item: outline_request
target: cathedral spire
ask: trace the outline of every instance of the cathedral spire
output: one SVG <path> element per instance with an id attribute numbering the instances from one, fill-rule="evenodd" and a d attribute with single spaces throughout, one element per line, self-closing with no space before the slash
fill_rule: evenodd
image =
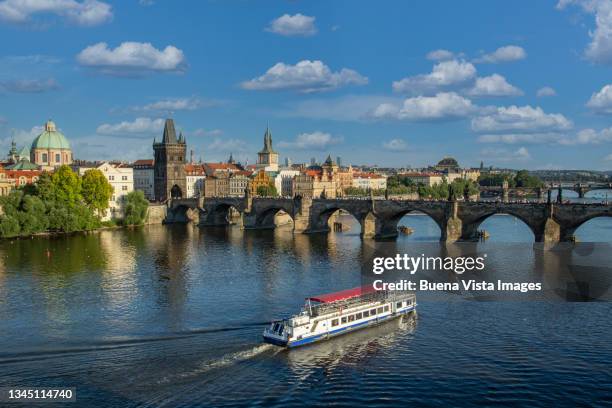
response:
<path id="1" fill-rule="evenodd" d="M 176 134 L 173 120 L 171 119 L 166 119 L 164 129 L 162 143 L 165 144 L 176 144 L 177 142 Z"/>

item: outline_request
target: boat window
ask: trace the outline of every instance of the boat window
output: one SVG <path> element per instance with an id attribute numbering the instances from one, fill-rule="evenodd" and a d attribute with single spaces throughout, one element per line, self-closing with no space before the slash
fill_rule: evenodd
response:
<path id="1" fill-rule="evenodd" d="M 389 311 L 389 305 L 385 305 L 387 306 L 384 306 L 384 311 L 387 312 Z"/>
<path id="2" fill-rule="evenodd" d="M 347 317 L 342 317 L 341 319 L 341 323 L 343 324 L 347 323 Z"/>
<path id="3" fill-rule="evenodd" d="M 279 330 L 279 323 L 275 323 L 274 326 L 273 331 L 276 332 Z"/>
<path id="4" fill-rule="evenodd" d="M 338 319 L 333 319 L 332 322 L 332 326 L 337 326 L 338 324 Z"/>
<path id="5" fill-rule="evenodd" d="M 397 302 L 396 307 L 397 308 L 401 308 L 402 306 L 402 302 Z"/>
<path id="6" fill-rule="evenodd" d="M 383 312 L 383 307 L 379 307 L 377 310 L 378 314 L 384 313 Z"/>
<path id="7" fill-rule="evenodd" d="M 355 315 L 350 315 L 349 317 L 348 315 L 348 320 L 349 322 L 353 322 L 355 319 Z"/>
<path id="8" fill-rule="evenodd" d="M 363 313 L 363 317 L 368 317 L 369 315 L 369 311 L 364 311 Z"/>
<path id="9" fill-rule="evenodd" d="M 362 319 L 362 313 L 358 313 L 357 312 L 356 317 L 357 320 Z"/>
<path id="10" fill-rule="evenodd" d="M 377 314 L 377 313 L 376 309 L 372 309 L 370 312 L 370 316 L 371 314 L 372 316 Z"/>
<path id="11" fill-rule="evenodd" d="M 284 328 L 283 324 L 282 326 L 281 324 L 278 332 L 280 336 L 281 335 L 282 335 Z"/>

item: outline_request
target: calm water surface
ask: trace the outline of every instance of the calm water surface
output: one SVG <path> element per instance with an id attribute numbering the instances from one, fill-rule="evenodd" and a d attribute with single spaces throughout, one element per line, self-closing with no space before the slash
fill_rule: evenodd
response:
<path id="1" fill-rule="evenodd" d="M 359 237 L 359 226 L 354 224 L 349 232 L 315 236 L 293 236 L 290 230 L 244 232 L 236 228 L 200 229 L 189 226 L 159 226 L 46 239 L 0 241 L 0 386 L 77 386 L 78 406 L 114 407 L 133 406 L 369 406 L 480 406 L 484 405 L 565 406 L 601 405 L 612 400 L 612 308 L 608 302 L 520 301 L 482 301 L 464 294 L 443 293 L 436 299 L 421 299 L 418 318 L 402 320 L 304 348 L 289 351 L 260 343 L 264 323 L 297 311 L 307 296 L 359 285 L 364 246 Z M 500 268 L 530 278 L 533 273 L 533 252 L 505 253 L 495 243 L 532 242 L 531 230 L 513 217 L 500 215 L 489 218 L 481 226 L 491 233 L 491 239 L 483 244 Z M 440 232 L 428 216 L 406 216 L 400 223 L 413 227 L 416 233 L 398 238 L 398 251 L 417 252 L 421 245 L 436 245 Z M 592 219 L 577 231 L 581 241 L 612 241 L 612 218 Z"/>

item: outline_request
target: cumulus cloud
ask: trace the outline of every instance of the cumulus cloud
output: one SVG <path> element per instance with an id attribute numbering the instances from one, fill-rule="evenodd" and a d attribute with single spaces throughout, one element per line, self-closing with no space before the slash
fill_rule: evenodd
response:
<path id="1" fill-rule="evenodd" d="M 49 14 L 57 16 L 72 23 L 83 26 L 93 26 L 102 24 L 111 21 L 113 17 L 111 5 L 97 0 L 86 0 L 82 1 L 70 0 L 5 0 L 0 2 L 0 19 L 6 21 L 13 23 L 28 23 L 34 15 L 40 15 Z"/>
<path id="2" fill-rule="evenodd" d="M 478 58 L 473 61 L 476 63 L 497 63 L 510 62 L 525 59 L 527 55 L 525 51 L 522 47 L 513 45 L 507 45 L 499 48 L 491 53 L 485 54 Z"/>
<path id="3" fill-rule="evenodd" d="M 591 129 L 584 129 L 578 132 L 576 139 L 567 144 L 598 144 L 606 142 L 612 142 L 612 127 L 599 130 Z"/>
<path id="4" fill-rule="evenodd" d="M 612 2 L 608 0 L 560 0 L 557 5 L 557 9 L 562 9 L 571 4 L 579 6 L 586 12 L 595 16 L 595 30 L 589 33 L 591 40 L 585 51 L 585 56 L 590 60 L 596 63 L 612 65 Z"/>
<path id="5" fill-rule="evenodd" d="M 48 79 L 24 79 L 16 80 L 0 81 L 0 93 L 6 92 L 21 93 L 41 93 L 54 90 L 59 89 L 59 83 L 53 77 Z"/>
<path id="6" fill-rule="evenodd" d="M 140 134 L 159 133 L 163 129 L 164 123 L 164 119 L 159 118 L 157 119 L 153 119 L 145 117 L 140 117 L 132 121 L 125 121 L 115 124 L 103 124 L 99 126 L 96 131 L 98 134 L 109 135 L 134 134 Z"/>
<path id="7" fill-rule="evenodd" d="M 518 88 L 508 83 L 504 77 L 498 74 L 494 74 L 490 76 L 477 78 L 474 86 L 467 91 L 468 95 L 476 97 L 490 97 L 513 96 L 518 96 L 523 95 L 523 92 Z"/>
<path id="8" fill-rule="evenodd" d="M 285 36 L 311 36 L 317 33 L 317 29 L 315 25 L 315 17 L 306 16 L 299 13 L 294 15 L 285 14 L 278 18 L 272 21 L 266 29 L 267 31 Z"/>
<path id="9" fill-rule="evenodd" d="M 218 102 L 210 100 L 203 100 L 196 97 L 187 97 L 183 98 L 170 98 L 161 100 L 141 106 L 132 107 L 132 111 L 140 111 L 147 112 L 154 111 L 163 112 L 186 111 L 192 111 L 207 107 L 216 106 Z"/>
<path id="10" fill-rule="evenodd" d="M 588 102 L 587 101 L 587 106 L 596 112 L 604 114 L 612 114 L 612 84 L 608 84 L 603 87 L 600 91 L 593 94 Z"/>
<path id="11" fill-rule="evenodd" d="M 413 93 L 434 92 L 455 87 L 459 85 L 463 85 L 475 78 L 476 74 L 476 69 L 473 64 L 464 61 L 454 60 L 440 62 L 433 66 L 432 73 L 413 76 L 405 78 L 393 82 L 392 87 L 395 92 L 408 93 Z"/>
<path id="12" fill-rule="evenodd" d="M 427 59 L 435 61 L 442 61 L 454 59 L 455 55 L 453 52 L 443 49 L 437 49 L 439 50 L 434 50 L 428 53 L 426 57 Z"/>
<path id="13" fill-rule="evenodd" d="M 184 70 L 186 62 L 183 51 L 171 45 L 167 46 L 162 50 L 158 50 L 150 43 L 128 42 L 121 43 L 118 47 L 111 49 L 104 41 L 84 48 L 76 57 L 79 64 L 105 74 L 121 76 L 139 76 L 151 72 L 179 72 Z"/>
<path id="14" fill-rule="evenodd" d="M 555 89 L 551 87 L 547 86 L 546 86 L 539 89 L 538 90 L 536 95 L 538 96 L 536 97 L 546 97 L 555 96 L 557 95 Z"/>
<path id="15" fill-rule="evenodd" d="M 497 143 L 510 144 L 527 143 L 531 144 L 554 143 L 566 144 L 564 140 L 567 140 L 563 134 L 553 132 L 543 133 L 522 133 L 500 134 L 483 134 L 478 137 L 478 141 L 482 143 Z"/>
<path id="16" fill-rule="evenodd" d="M 329 133 L 318 131 L 310 133 L 302 133 L 297 136 L 294 141 L 288 142 L 280 142 L 278 146 L 286 148 L 300 150 L 324 150 L 331 146 L 342 142 L 342 138 L 333 136 Z"/>
<path id="17" fill-rule="evenodd" d="M 521 147 L 515 150 L 510 150 L 502 148 L 492 148 L 482 149 L 481 154 L 482 158 L 493 162 L 497 161 L 501 162 L 520 161 L 525 161 L 531 159 L 528 149 L 524 147 Z"/>
<path id="18" fill-rule="evenodd" d="M 199 128 L 190 133 L 191 135 L 196 136 L 218 136 L 222 134 L 224 132 L 220 129 L 212 129 L 208 130 L 201 128 Z"/>
<path id="19" fill-rule="evenodd" d="M 407 150 L 408 146 L 406 142 L 402 139 L 395 138 L 397 139 L 392 139 L 383 143 L 382 145 L 383 149 L 390 151 L 398 152 L 402 152 Z"/>
<path id="20" fill-rule="evenodd" d="M 473 130 L 477 132 L 509 132 L 529 133 L 545 131 L 563 131 L 572 128 L 572 122 L 566 118 L 561 114 L 550 114 L 546 113 L 539 107 L 524 106 L 520 107 L 514 105 L 507 107 L 498 107 L 495 112 L 473 118 L 471 125 Z"/>
<path id="21" fill-rule="evenodd" d="M 307 60 L 303 60 L 294 65 L 290 65 L 283 63 L 278 63 L 266 71 L 266 73 L 256 78 L 241 83 L 242 88 L 248 90 L 294 90 L 306 93 L 316 92 L 330 90 L 349 85 L 363 85 L 367 83 L 368 79 L 352 69 L 342 68 L 340 71 L 334 72 L 326 65 L 321 61 L 317 60 L 313 61 Z"/>
<path id="22" fill-rule="evenodd" d="M 439 93 L 434 96 L 420 96 L 409 98 L 404 100 L 403 104 L 399 106 L 391 103 L 384 103 L 377 106 L 371 113 L 371 117 L 382 119 L 395 119 L 411 121 L 434 121 L 458 119 L 466 117 L 476 112 L 477 107 L 473 105 L 471 101 L 453 92 L 447 93 Z"/>

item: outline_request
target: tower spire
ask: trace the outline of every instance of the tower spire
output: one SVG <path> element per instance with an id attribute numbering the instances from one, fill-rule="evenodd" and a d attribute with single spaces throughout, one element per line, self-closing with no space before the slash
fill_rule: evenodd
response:
<path id="1" fill-rule="evenodd" d="M 177 142 L 176 134 L 173 119 L 166 119 L 165 123 L 164 128 L 162 143 L 165 144 L 176 144 Z"/>

